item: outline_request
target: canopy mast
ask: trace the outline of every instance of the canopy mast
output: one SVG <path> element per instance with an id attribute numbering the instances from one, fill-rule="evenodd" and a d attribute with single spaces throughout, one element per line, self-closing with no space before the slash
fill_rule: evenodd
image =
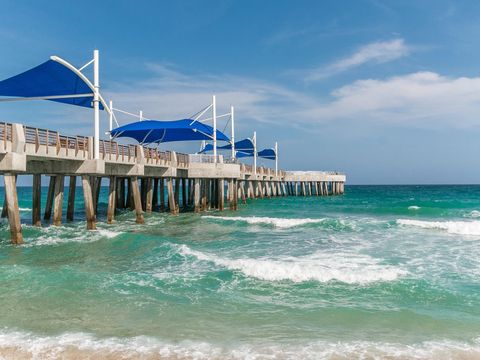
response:
<path id="1" fill-rule="evenodd" d="M 254 149 L 254 169 L 253 169 L 255 176 L 257 172 L 257 152 L 256 135 L 256 131 L 254 131 L 253 139 Z"/>
<path id="2" fill-rule="evenodd" d="M 113 102 L 111 99 L 109 102 L 110 111 L 109 118 L 109 131 L 111 132 L 113 128 Z M 111 139 L 111 134 L 110 137 Z"/>
<path id="3" fill-rule="evenodd" d="M 99 51 L 94 49 L 94 56 L 93 60 L 94 66 L 94 96 L 93 100 L 94 114 L 94 159 L 100 159 L 99 152 L 100 148 L 99 143 L 100 130 L 99 121 L 100 114 L 99 113 L 99 86 L 100 88 L 99 79 Z"/>
<path id="4" fill-rule="evenodd" d="M 217 132 L 216 113 L 216 98 L 214 94 L 212 97 L 212 107 L 213 127 L 213 147 L 214 163 L 217 163 L 217 137 L 216 130 Z"/>
<path id="5" fill-rule="evenodd" d="M 231 156 L 234 161 L 235 159 L 235 125 L 234 112 L 234 108 L 235 107 L 231 106 L 231 144 L 232 142 L 231 151 Z"/>
<path id="6" fill-rule="evenodd" d="M 278 142 L 275 142 L 275 175 L 277 178 L 278 174 Z"/>

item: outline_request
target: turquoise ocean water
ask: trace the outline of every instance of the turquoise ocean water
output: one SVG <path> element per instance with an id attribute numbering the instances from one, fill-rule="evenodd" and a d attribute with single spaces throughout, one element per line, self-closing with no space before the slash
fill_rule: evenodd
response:
<path id="1" fill-rule="evenodd" d="M 6 220 L 0 222 L 0 358 L 36 357 L 41 358 L 91 358 L 244 359 L 394 358 L 471 359 L 480 358 L 480 186 L 347 186 L 345 195 L 336 197 L 282 198 L 249 201 L 236 212 L 181 213 L 178 217 L 160 213 L 146 215 L 146 225 L 135 225 L 133 213 L 126 211 L 117 215 L 117 224 L 108 226 L 103 222 L 106 211 L 106 189 L 102 189 L 99 230 L 91 233 L 85 230 L 81 187 L 77 192 L 77 221 L 61 227 L 34 228 L 29 225 L 31 214 L 31 188 L 19 188 L 21 214 L 24 221 L 25 246 L 10 246 Z"/>

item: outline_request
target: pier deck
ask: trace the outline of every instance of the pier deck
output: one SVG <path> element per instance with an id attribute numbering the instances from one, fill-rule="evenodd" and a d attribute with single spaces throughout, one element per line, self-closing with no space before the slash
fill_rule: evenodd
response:
<path id="1" fill-rule="evenodd" d="M 231 210 L 237 210 L 239 198 L 243 203 L 248 198 L 260 198 L 276 196 L 324 196 L 344 193 L 345 174 L 333 172 L 292 172 L 261 167 L 254 169 L 251 165 L 241 164 L 219 156 L 176 153 L 172 151 L 166 152 L 140 145 L 125 145 L 109 140 L 100 140 L 100 159 L 93 159 L 93 138 L 82 136 L 66 136 L 50 130 L 34 128 L 20 124 L 0 123 L 0 173 L 4 176 L 6 193 L 2 215 L 9 218 L 12 242 L 18 244 L 23 242 L 18 205 L 16 182 L 17 175 L 33 175 L 33 194 L 32 225 L 41 226 L 40 175 L 51 176 L 45 209 L 44 220 L 50 220 L 53 208 L 53 225 L 59 226 L 62 222 L 62 212 L 65 175 L 70 177 L 70 187 L 68 198 L 67 221 L 73 221 L 74 214 L 75 187 L 77 176 L 82 178 L 87 228 L 95 229 L 98 198 L 102 178 L 109 178 L 109 198 L 106 222 L 113 223 L 116 208 L 129 208 L 135 211 L 138 224 L 143 222 L 143 213 L 158 210 L 178 214 L 181 200 L 182 208 L 198 212 L 213 208 L 224 210 L 226 198 Z M 225 194 L 225 182 L 228 188 Z"/>

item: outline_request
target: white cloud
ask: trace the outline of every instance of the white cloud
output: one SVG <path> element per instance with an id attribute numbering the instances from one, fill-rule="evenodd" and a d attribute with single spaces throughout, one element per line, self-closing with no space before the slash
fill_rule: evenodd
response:
<path id="1" fill-rule="evenodd" d="M 231 103 L 236 106 L 239 127 L 250 129 L 259 122 L 288 126 L 311 128 L 311 124 L 320 124 L 312 128 L 321 130 L 321 124 L 326 123 L 343 122 L 369 124 L 391 124 L 413 127 L 431 128 L 442 127 L 466 127 L 480 125 L 480 77 L 448 77 L 432 72 L 420 72 L 380 79 L 359 80 L 334 90 L 330 94 L 322 95 L 293 90 L 283 85 L 257 79 L 226 75 L 212 75 L 191 76 L 161 65 L 148 65 L 154 75 L 143 81 L 132 84 L 111 84 L 110 88 L 116 88 L 117 92 L 109 94 L 115 101 L 117 107 L 132 111 L 142 109 L 146 117 L 164 119 L 175 119 L 193 114 L 210 103 L 212 93 L 217 94 L 218 113 L 227 112 Z"/>
<path id="2" fill-rule="evenodd" d="M 328 119 L 333 120 L 344 119 L 357 120 L 363 122 L 374 122 L 402 124 L 406 126 L 425 127 L 433 128 L 438 127 L 466 127 L 480 124 L 480 78 L 476 77 L 469 78 L 465 77 L 453 78 L 442 76 L 433 72 L 419 72 L 401 76 L 397 76 L 381 80 L 360 80 L 331 92 L 333 99 L 326 104 L 308 110 L 303 114 L 304 118 L 310 117 L 324 120 Z"/>
<path id="3" fill-rule="evenodd" d="M 217 94 L 218 113 L 229 110 L 231 104 L 236 107 L 239 119 L 247 119 L 247 121 L 274 122 L 288 114 L 302 108 L 305 101 L 311 101 L 309 97 L 277 84 L 252 78 L 241 77 L 229 75 L 186 75 L 168 66 L 157 64 L 149 64 L 148 68 L 152 71 L 152 76 L 145 80 L 130 84 L 110 84 L 109 88 L 115 88 L 116 92 L 108 92 L 106 97 L 114 99 L 115 107 L 135 112 L 141 109 L 148 118 L 175 119 L 194 114 L 210 103 L 212 94 Z"/>
<path id="4" fill-rule="evenodd" d="M 365 45 L 349 56 L 324 67 L 319 67 L 308 71 L 305 77 L 305 81 L 315 81 L 343 72 L 370 62 L 377 63 L 383 63 L 395 60 L 402 57 L 407 56 L 410 52 L 410 47 L 407 46 L 403 38 L 393 39 L 394 40 L 376 42 Z"/>

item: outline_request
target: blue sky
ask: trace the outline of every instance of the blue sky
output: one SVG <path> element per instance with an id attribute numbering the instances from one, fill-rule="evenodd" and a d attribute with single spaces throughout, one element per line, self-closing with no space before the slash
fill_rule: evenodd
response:
<path id="1" fill-rule="evenodd" d="M 211 94 L 216 93 L 220 114 L 232 104 L 236 107 L 237 137 L 252 135 L 253 128 L 257 130 L 259 146 L 270 147 L 278 140 L 281 168 L 301 170 L 337 170 L 346 172 L 351 184 L 416 183 L 480 183 L 480 47 L 480 2 L 476 1 L 224 1 L 81 1 L 20 1 L 1 0 L 0 25 L 0 78 L 6 78 L 45 61 L 51 55 L 56 54 L 79 66 L 88 61 L 94 48 L 99 48 L 101 56 L 101 83 L 104 96 L 113 99 L 116 107 L 135 112 L 141 109 L 148 118 L 175 119 L 190 115 L 209 103 Z M 92 118 L 90 110 L 45 102 L 0 104 L 0 121 L 14 121 L 45 128 L 58 129 L 67 134 L 91 134 Z M 178 150 L 194 152 L 199 144 L 175 145 Z M 133 119 L 121 118 L 123 124 Z"/>

